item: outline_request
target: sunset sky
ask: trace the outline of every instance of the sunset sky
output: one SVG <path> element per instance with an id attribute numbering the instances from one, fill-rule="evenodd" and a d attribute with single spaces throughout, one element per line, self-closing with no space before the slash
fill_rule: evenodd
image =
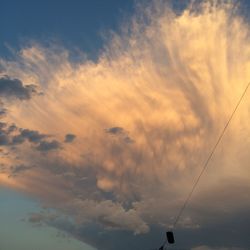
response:
<path id="1" fill-rule="evenodd" d="M 147 250 L 158 249 L 165 240 L 165 232 L 172 229 L 173 223 L 240 97 L 250 80 L 250 23 L 248 13 L 250 3 L 246 1 L 235 1 L 99 0 L 82 0 L 64 1 L 0 0 L 0 250 Z M 250 92 L 249 88 L 215 153 L 174 229 L 176 243 L 166 249 L 191 250 L 250 250 Z"/>

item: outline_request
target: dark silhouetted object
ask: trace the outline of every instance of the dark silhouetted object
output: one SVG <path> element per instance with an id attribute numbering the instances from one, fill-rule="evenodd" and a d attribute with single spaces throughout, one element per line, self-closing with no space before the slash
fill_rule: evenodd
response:
<path id="1" fill-rule="evenodd" d="M 164 250 L 164 246 L 162 246 L 158 249 L 160 250 Z"/>
<path id="2" fill-rule="evenodd" d="M 174 235 L 172 231 L 167 231 L 169 232 L 166 232 L 167 239 L 169 244 L 174 244 L 175 242 Z"/>

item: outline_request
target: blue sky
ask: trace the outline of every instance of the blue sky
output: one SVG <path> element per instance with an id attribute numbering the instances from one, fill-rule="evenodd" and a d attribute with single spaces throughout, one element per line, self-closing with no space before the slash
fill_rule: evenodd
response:
<path id="1" fill-rule="evenodd" d="M 14 48 L 19 48 L 26 43 L 33 39 L 42 42 L 50 42 L 50 40 L 56 40 L 65 46 L 71 48 L 75 46 L 86 52 L 90 57 L 96 57 L 98 52 L 103 47 L 103 35 L 111 30 L 116 30 L 123 20 L 129 19 L 133 12 L 134 8 L 133 0 L 110 0 L 106 1 L 98 0 L 86 0 L 62 1 L 58 0 L 50 1 L 38 1 L 26 0 L 22 1 L 14 0 L 1 0 L 0 16 L 0 28 L 1 32 L 0 43 L 0 52 L 4 55 L 8 55 L 7 45 Z"/>
<path id="2" fill-rule="evenodd" d="M 29 222 L 29 218 L 32 214 L 40 212 L 42 209 L 39 202 L 23 194 L 13 190 L 2 187 L 0 187 L 0 198 L 1 202 L 0 211 L 0 219 L 1 223 L 0 230 L 0 249 L 3 250 L 11 249 L 16 250 L 38 249 L 69 250 L 69 249 L 76 250 L 93 250 L 95 249 L 82 242 L 75 239 L 70 236 L 66 237 L 66 234 L 59 230 L 49 226 L 33 225 Z"/>

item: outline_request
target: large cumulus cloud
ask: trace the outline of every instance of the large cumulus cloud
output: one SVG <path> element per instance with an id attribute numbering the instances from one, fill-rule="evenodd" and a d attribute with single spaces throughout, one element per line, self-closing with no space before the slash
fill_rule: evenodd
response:
<path id="1" fill-rule="evenodd" d="M 249 27 L 237 13 L 232 4 L 209 2 L 197 6 L 192 5 L 181 13 L 177 14 L 163 2 L 155 1 L 153 5 L 147 8 L 139 17 L 123 28 L 122 35 L 115 34 L 97 61 L 70 62 L 69 52 L 63 49 L 46 48 L 38 44 L 23 49 L 13 61 L 0 60 L 0 64 L 8 78 L 4 78 L 1 89 L 2 93 L 29 100 L 18 105 L 12 102 L 5 105 L 9 111 L 4 116 L 5 124 L 15 124 L 19 129 L 10 134 L 4 127 L 0 136 L 1 145 L 13 143 L 12 154 L 5 159 L 5 169 L 1 176 L 2 182 L 22 189 L 40 198 L 47 206 L 55 208 L 72 217 L 76 223 L 87 223 L 94 222 L 108 230 L 127 230 L 137 233 L 147 233 L 154 224 L 165 228 L 170 227 L 193 182 L 243 90 L 250 78 L 249 62 Z M 194 196 L 192 202 L 180 221 L 179 226 L 183 230 L 200 230 L 208 225 L 211 217 L 208 207 L 212 209 L 217 220 L 224 220 L 229 215 L 239 214 L 242 210 L 250 207 L 250 200 L 236 194 L 242 190 L 249 190 L 249 171 L 248 166 L 250 141 L 248 99 L 246 98 L 232 123 L 211 163 L 211 166 Z M 26 98 L 33 93 L 29 86 L 24 86 L 21 82 L 35 82 L 44 94 Z M 12 172 L 23 171 L 10 180 L 5 177 Z M 226 192 L 235 194 L 229 197 Z"/>

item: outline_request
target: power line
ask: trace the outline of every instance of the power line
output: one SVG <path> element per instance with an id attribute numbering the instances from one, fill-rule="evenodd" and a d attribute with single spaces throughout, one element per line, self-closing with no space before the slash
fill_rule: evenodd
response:
<path id="1" fill-rule="evenodd" d="M 237 103 L 237 104 L 234 109 L 225 126 L 217 140 L 208 157 L 201 171 L 193 185 L 191 190 L 188 195 L 183 205 L 180 209 L 178 214 L 177 215 L 173 224 L 173 228 L 175 228 L 182 214 L 191 198 L 192 195 L 202 176 L 205 171 L 206 170 L 209 163 L 217 148 L 217 147 L 222 139 L 230 123 L 233 118 L 247 91 L 250 85 L 250 82 L 249 82 L 246 87 L 240 98 Z"/>

